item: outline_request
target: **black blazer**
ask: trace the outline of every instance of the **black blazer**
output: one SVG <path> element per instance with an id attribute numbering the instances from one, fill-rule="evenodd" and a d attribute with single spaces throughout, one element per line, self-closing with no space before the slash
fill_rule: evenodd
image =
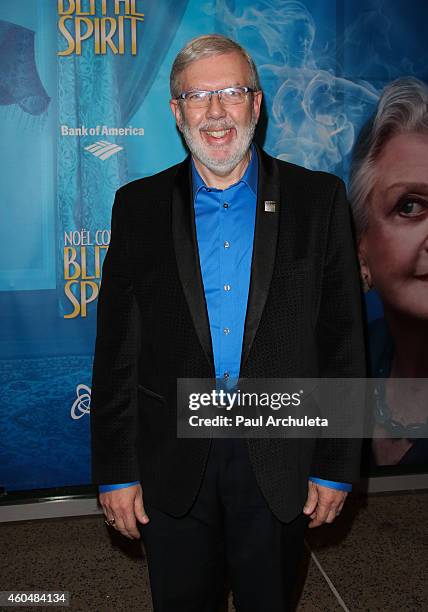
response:
<path id="1" fill-rule="evenodd" d="M 198 255 L 192 198 L 190 157 L 183 162 L 151 177 L 132 182 L 118 190 L 113 208 L 111 243 L 105 260 L 98 304 L 97 337 L 93 375 L 91 413 L 93 481 L 97 483 L 115 483 L 141 480 L 145 501 L 175 516 L 186 514 L 197 494 L 209 450 L 210 439 L 176 439 L 176 378 L 214 378 L 214 366 L 209 324 Z M 251 276 L 241 363 L 241 377 L 366 377 L 365 352 L 362 326 L 360 285 L 349 210 L 342 181 L 333 175 L 315 172 L 272 158 L 258 148 L 259 162 L 258 196 Z M 269 506 L 279 519 L 289 522 L 301 512 L 306 499 L 308 475 L 350 483 L 359 477 L 360 440 L 248 439 L 247 444 L 255 475 Z M 277 201 L 277 212 L 264 212 L 265 200 Z"/>

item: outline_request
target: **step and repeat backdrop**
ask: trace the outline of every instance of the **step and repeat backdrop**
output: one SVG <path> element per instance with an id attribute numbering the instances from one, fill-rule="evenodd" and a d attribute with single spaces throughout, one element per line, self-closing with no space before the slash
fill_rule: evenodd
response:
<path id="1" fill-rule="evenodd" d="M 302 165 L 338 174 L 349 184 L 352 154 L 361 129 L 377 108 L 383 88 L 399 77 L 413 77 L 428 82 L 428 48 L 426 42 L 428 6 L 425 0 L 308 0 L 304 1 L 262 0 L 249 3 L 243 0 L 0 0 L 0 398 L 0 486 L 9 491 L 89 484 L 90 480 L 89 421 L 96 308 L 103 261 L 109 244 L 111 207 L 116 189 L 129 181 L 152 174 L 180 161 L 186 154 L 169 110 L 169 71 L 175 55 L 191 37 L 217 31 L 235 39 L 249 50 L 258 66 L 265 97 L 264 118 L 258 138 L 271 155 Z M 377 202 L 390 207 L 383 217 L 391 226 L 380 227 L 377 234 L 367 233 L 366 212 L 376 201 L 358 191 L 359 203 L 362 271 L 365 276 L 373 374 L 378 377 L 428 375 L 420 365 L 428 365 L 428 261 L 428 142 L 421 127 L 390 155 L 420 169 L 417 184 L 411 192 Z M 387 436 L 392 427 L 403 426 L 403 439 L 390 444 L 376 441 L 366 447 L 369 465 L 407 465 L 409 470 L 427 467 L 427 441 L 412 439 L 408 415 L 397 415 L 388 407 L 384 394 L 380 396 L 375 423 Z M 379 164 L 377 181 L 389 183 L 394 163 Z M 394 97 L 406 98 L 409 84 Z M 426 423 L 412 423 L 421 430 Z"/>

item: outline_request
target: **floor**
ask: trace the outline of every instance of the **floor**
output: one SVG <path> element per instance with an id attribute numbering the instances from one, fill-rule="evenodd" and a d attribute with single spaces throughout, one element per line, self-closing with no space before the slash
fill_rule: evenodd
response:
<path id="1" fill-rule="evenodd" d="M 350 497 L 341 516 L 334 524 L 307 531 L 305 564 L 302 568 L 301 591 L 297 612 L 336 611 L 398 612 L 428 610 L 428 491 Z M 42 520 L 0 524 L 0 590 L 65 590 L 71 593 L 70 611 L 130 611 L 151 611 L 150 590 L 143 550 L 138 542 L 129 542 L 107 529 L 100 516 Z M 49 607 L 26 607 L 21 609 L 41 611 Z"/>

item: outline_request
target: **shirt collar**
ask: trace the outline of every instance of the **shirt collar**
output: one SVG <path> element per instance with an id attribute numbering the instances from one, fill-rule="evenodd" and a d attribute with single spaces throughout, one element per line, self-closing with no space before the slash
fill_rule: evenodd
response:
<path id="1" fill-rule="evenodd" d="M 234 184 L 228 187 L 227 189 L 234 187 L 243 181 L 253 192 L 257 196 L 258 180 L 258 155 L 254 143 L 251 144 L 251 159 L 243 176 Z M 193 200 L 195 200 L 197 194 L 201 188 L 207 188 L 207 187 L 197 170 L 192 157 L 191 162 L 192 172 Z M 213 188 L 209 188 L 213 191 L 220 191 L 220 190 Z"/>

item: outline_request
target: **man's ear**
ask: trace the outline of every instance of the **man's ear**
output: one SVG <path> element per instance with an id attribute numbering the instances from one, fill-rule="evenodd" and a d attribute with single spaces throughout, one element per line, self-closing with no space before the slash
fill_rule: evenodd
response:
<path id="1" fill-rule="evenodd" d="M 253 106 L 253 112 L 256 119 L 256 122 L 258 122 L 260 114 L 262 99 L 263 95 L 261 90 L 253 93 L 253 98 L 252 102 Z"/>
<path id="2" fill-rule="evenodd" d="M 360 272 L 364 291 L 367 292 L 373 287 L 373 282 L 367 255 L 366 253 L 365 244 L 364 238 L 359 241 L 358 247 L 358 258 L 360 266 Z"/>
<path id="3" fill-rule="evenodd" d="M 181 109 L 179 103 L 179 101 L 171 98 L 170 103 L 170 108 L 173 115 L 175 119 L 177 127 L 181 132 L 181 128 L 183 120 Z"/>

